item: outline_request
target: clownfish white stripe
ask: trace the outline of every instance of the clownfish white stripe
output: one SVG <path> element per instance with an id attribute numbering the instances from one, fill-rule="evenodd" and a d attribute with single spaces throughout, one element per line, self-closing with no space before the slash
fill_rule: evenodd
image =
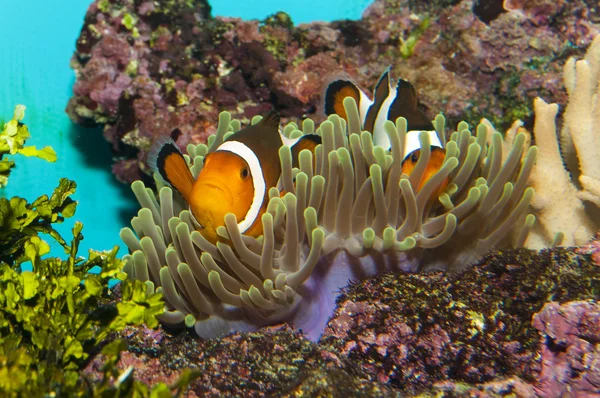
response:
<path id="1" fill-rule="evenodd" d="M 255 153 L 246 145 L 237 141 L 224 141 L 215 151 L 229 151 L 239 156 L 246 161 L 250 169 L 254 188 L 254 195 L 251 206 L 243 220 L 238 220 L 238 226 L 241 233 L 246 232 L 253 224 L 257 218 L 263 203 L 266 191 L 266 185 L 263 174 L 261 165 L 259 160 Z"/>
<path id="2" fill-rule="evenodd" d="M 435 130 L 429 131 L 413 130 L 407 132 L 406 137 L 404 149 L 404 159 L 406 159 L 412 152 L 421 148 L 419 137 L 422 132 L 424 132 L 428 134 L 431 146 L 438 147 L 442 148 L 442 144 L 436 131 Z"/>
<path id="3" fill-rule="evenodd" d="M 359 109 L 359 115 L 363 125 L 367 115 L 369 108 L 373 105 L 373 101 L 368 97 L 368 95 L 361 90 L 359 89 L 360 94 Z"/>
<path id="4" fill-rule="evenodd" d="M 375 145 L 387 149 L 391 149 L 391 144 L 383 126 L 386 120 L 387 122 L 390 108 L 395 98 L 396 92 L 390 86 L 390 93 L 383 102 L 381 107 L 376 117 L 374 126 L 373 131 L 373 140 Z"/>

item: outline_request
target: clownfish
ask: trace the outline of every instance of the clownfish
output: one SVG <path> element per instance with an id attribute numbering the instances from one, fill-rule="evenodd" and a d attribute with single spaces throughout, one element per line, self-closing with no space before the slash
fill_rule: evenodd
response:
<path id="1" fill-rule="evenodd" d="M 419 139 L 420 132 L 425 132 L 429 135 L 431 150 L 430 160 L 417 189 L 418 191 L 441 167 L 445 158 L 445 150 L 439 137 L 432 123 L 418 107 L 418 100 L 416 90 L 407 80 L 398 79 L 395 89 L 392 85 L 390 68 L 387 68 L 380 78 L 374 89 L 373 100 L 353 82 L 347 79 L 338 79 L 333 81 L 327 86 L 324 96 L 324 111 L 326 115 L 336 114 L 348 121 L 347 115 L 343 105 L 344 98 L 351 97 L 356 101 L 358 107 L 363 129 L 372 132 L 374 144 L 389 149 L 391 145 L 383 127 L 386 120 L 395 122 L 398 117 L 404 117 L 407 121 L 407 131 L 402 164 L 402 172 L 407 175 L 411 174 L 419 158 L 421 145 Z M 441 193 L 447 184 L 447 180 L 438 192 Z"/>
<path id="2" fill-rule="evenodd" d="M 293 140 L 282 135 L 279 128 L 280 120 L 278 113 L 272 111 L 259 122 L 238 131 L 231 135 L 212 152 L 207 155 L 198 177 L 194 179 L 183 155 L 173 140 L 166 138 L 158 141 L 151 150 L 148 156 L 148 162 L 152 170 L 160 174 L 162 178 L 181 194 L 188 204 L 198 231 L 209 241 L 214 244 L 219 240 L 216 230 L 220 226 L 224 226 L 224 218 L 227 213 L 235 213 L 240 233 L 254 237 L 262 236 L 263 230 L 261 218 L 267 207 L 269 189 L 278 186 L 281 170 L 279 155 L 279 148 L 284 145 L 289 145 L 295 162 L 300 151 L 306 149 L 313 151 L 322 139 L 317 135 L 305 135 Z"/>

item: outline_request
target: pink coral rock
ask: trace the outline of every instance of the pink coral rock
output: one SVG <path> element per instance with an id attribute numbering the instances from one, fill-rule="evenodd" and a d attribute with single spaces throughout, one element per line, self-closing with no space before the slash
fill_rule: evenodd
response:
<path id="1" fill-rule="evenodd" d="M 461 118 L 475 125 L 482 116 L 490 119 L 500 128 L 508 127 L 516 117 L 530 122 L 532 100 L 538 95 L 562 105 L 566 100 L 560 75 L 564 61 L 571 55 L 580 56 L 596 34 L 600 33 L 600 11 L 589 1 L 507 1 L 505 8 L 484 17 L 477 5 L 503 2 L 465 0 L 418 2 L 407 0 L 375 0 L 359 21 L 318 22 L 296 26 L 285 13 L 278 13 L 261 21 L 245 21 L 235 18 L 212 18 L 206 1 L 133 2 L 96 0 L 89 8 L 71 64 L 78 77 L 67 110 L 74 122 L 85 124 L 102 124 L 118 160 L 132 160 L 131 166 L 113 168 L 123 182 L 143 177 L 148 147 L 161 136 L 175 133 L 180 145 L 203 142 L 214 129 L 220 111 L 226 110 L 244 121 L 275 107 L 287 121 L 307 117 L 323 119 L 320 95 L 328 75 L 346 74 L 369 92 L 385 68 L 393 65 L 393 76 L 410 80 L 420 93 L 421 105 L 430 117 L 442 111 L 452 127 Z"/>
<path id="2" fill-rule="evenodd" d="M 541 396 L 550 397 L 577 396 L 600 396 L 600 304 L 589 301 L 576 301 L 563 304 L 552 302 L 548 303 L 533 317 L 533 325 L 542 335 L 542 369 L 536 384 L 536 390 Z"/>

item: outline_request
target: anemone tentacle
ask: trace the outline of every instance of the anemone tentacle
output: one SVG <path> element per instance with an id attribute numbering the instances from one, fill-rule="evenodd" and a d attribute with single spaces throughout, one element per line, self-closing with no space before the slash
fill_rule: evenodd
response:
<path id="1" fill-rule="evenodd" d="M 509 153 L 504 153 L 502 136 L 481 123 L 473 136 L 465 122 L 460 124 L 445 143 L 443 116 L 438 116 L 434 123 L 446 146 L 446 157 L 439 171 L 416 191 L 430 157 L 429 134 L 420 134 L 421 154 L 411 175 L 402 174 L 402 157 L 407 125 L 404 118 L 386 122 L 384 128 L 391 144 L 390 152 L 374 145 L 371 133 L 362 131 L 356 103 L 349 97 L 344 100 L 348 122 L 333 114 L 316 129 L 312 121 L 304 120 L 301 131 L 296 124 L 287 124 L 281 133 L 289 137 L 315 133 L 321 136 L 322 142 L 313 154 L 306 150 L 300 152 L 296 168 L 292 167 L 292 155 L 288 146 L 279 150 L 282 173 L 279 184 L 285 193 L 282 197 L 277 188 L 270 188 L 267 210 L 262 216 L 264 234 L 258 238 L 241 235 L 234 214 L 225 216 L 225 226 L 216 230 L 222 240 L 213 245 L 196 230 L 184 199 L 156 176 L 158 196 L 140 181 L 133 182 L 132 188 L 142 208 L 129 227 L 121 230 L 121 238 L 130 249 L 125 270 L 129 276 L 146 282 L 150 291 L 163 291 L 167 308 L 161 319 L 164 324 L 194 326 L 199 335 L 206 338 L 237 330 L 251 330 L 266 324 L 289 321 L 306 331 L 311 338 L 318 338 L 334 305 L 336 292 L 350 280 L 387 270 L 417 271 L 434 267 L 457 272 L 492 248 L 503 247 L 514 241 L 521 245 L 535 219 L 526 213 L 534 191 L 525 185 L 537 153 L 535 146 L 527 149 L 523 133 L 515 135 Z M 187 160 L 194 176 L 200 172 L 205 156 L 212 151 L 231 133 L 242 126 L 224 111 L 220 116 L 217 134 L 209 139 L 207 145 L 189 145 Z M 435 196 L 447 181 L 448 185 L 439 196 Z"/>

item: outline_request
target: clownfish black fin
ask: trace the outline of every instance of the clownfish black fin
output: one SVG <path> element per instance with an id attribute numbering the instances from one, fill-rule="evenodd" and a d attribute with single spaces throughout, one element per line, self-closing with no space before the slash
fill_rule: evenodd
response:
<path id="1" fill-rule="evenodd" d="M 327 116 L 334 114 L 336 114 L 347 121 L 347 115 L 343 103 L 344 98 L 348 97 L 352 97 L 359 107 L 361 99 L 361 91 L 351 80 L 335 80 L 329 84 L 326 90 L 324 98 L 324 111 Z"/>
<path id="2" fill-rule="evenodd" d="M 364 124 L 364 129 L 373 132 L 375 127 L 375 124 L 380 112 L 387 112 L 387 107 L 384 107 L 384 103 L 390 95 L 391 91 L 390 83 L 391 67 L 390 65 L 384 72 L 379 79 L 375 87 L 374 92 L 373 104 L 369 108 L 366 114 Z"/>
<path id="3" fill-rule="evenodd" d="M 272 110 L 264 116 L 259 123 L 264 126 L 268 128 L 277 130 L 278 132 L 281 119 L 279 114 L 276 110 Z"/>
<path id="4" fill-rule="evenodd" d="M 403 79 L 398 79 L 396 90 L 397 92 L 396 96 L 396 100 L 399 101 L 399 105 L 407 108 L 408 109 L 417 109 L 417 94 L 415 89 L 413 85 L 409 82 Z"/>
<path id="5" fill-rule="evenodd" d="M 374 103 L 382 103 L 387 98 L 390 93 L 391 83 L 390 84 L 391 74 L 391 66 L 389 66 L 383 73 L 380 77 L 375 87 L 374 92 Z"/>
<path id="6" fill-rule="evenodd" d="M 191 193 L 194 182 L 193 176 L 183 155 L 173 140 L 168 137 L 162 137 L 153 144 L 148 156 L 148 163 L 152 171 L 160 174 L 162 178 L 178 191 L 187 200 Z"/>
<path id="7" fill-rule="evenodd" d="M 394 121 L 399 117 L 403 117 L 407 120 L 408 130 L 417 130 L 430 131 L 435 129 L 431 121 L 418 107 L 418 100 L 417 93 L 413 85 L 409 82 L 399 78 L 396 88 L 396 95 L 389 109 L 388 116 L 389 120 Z"/>

